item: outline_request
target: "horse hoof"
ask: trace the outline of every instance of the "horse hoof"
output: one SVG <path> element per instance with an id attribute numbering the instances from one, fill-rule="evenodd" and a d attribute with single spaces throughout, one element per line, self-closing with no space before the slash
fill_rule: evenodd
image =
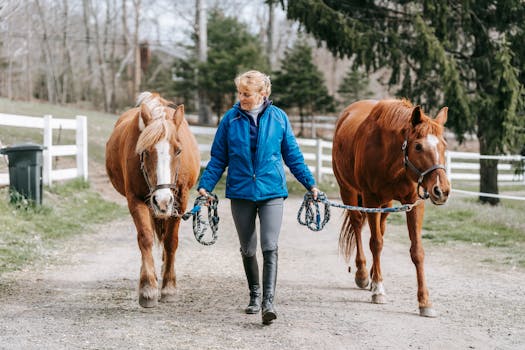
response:
<path id="1" fill-rule="evenodd" d="M 362 279 L 360 279 L 356 277 L 355 280 L 356 285 L 360 288 L 362 289 L 366 289 L 369 285 L 369 280 L 368 278 Z"/>
<path id="2" fill-rule="evenodd" d="M 434 318 L 438 316 L 437 312 L 431 307 L 420 307 L 420 316 Z"/>
<path id="3" fill-rule="evenodd" d="M 384 294 L 376 294 L 372 295 L 372 303 L 377 304 L 385 304 L 386 302 L 386 298 Z"/>
<path id="4" fill-rule="evenodd" d="M 176 301 L 176 295 L 172 293 L 168 294 L 161 294 L 161 298 L 160 301 L 166 303 L 172 303 Z"/>
<path id="5" fill-rule="evenodd" d="M 139 298 L 139 304 L 144 308 L 152 308 L 157 306 L 158 302 L 157 298 L 145 298 L 144 296 L 140 295 Z"/>

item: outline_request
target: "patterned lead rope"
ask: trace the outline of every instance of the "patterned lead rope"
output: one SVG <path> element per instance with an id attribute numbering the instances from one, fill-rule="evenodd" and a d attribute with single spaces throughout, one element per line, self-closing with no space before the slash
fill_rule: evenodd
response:
<path id="1" fill-rule="evenodd" d="M 368 213 L 382 213 L 405 212 L 412 210 L 412 208 L 422 202 L 422 199 L 418 199 L 415 203 L 402 205 L 397 207 L 379 208 L 372 208 L 353 206 L 330 202 L 323 192 L 319 192 L 317 200 L 314 200 L 311 192 L 307 192 L 304 196 L 304 199 L 297 215 L 297 219 L 300 224 L 306 226 L 313 231 L 318 231 L 322 230 L 330 218 L 330 206 L 336 207 L 348 210 L 358 211 Z M 324 204 L 324 217 L 321 222 L 321 211 L 319 206 L 320 202 Z M 304 210 L 304 221 L 301 217 Z"/>
<path id="2" fill-rule="evenodd" d="M 181 218 L 186 221 L 189 217 L 193 216 L 193 230 L 196 240 L 200 243 L 207 246 L 212 245 L 217 241 L 218 235 L 217 235 L 219 219 L 217 207 L 219 201 L 217 196 L 209 191 L 208 195 L 212 198 L 208 205 L 206 205 L 208 201 L 208 197 L 202 195 L 196 198 L 192 210 L 188 211 Z M 210 226 L 212 234 L 212 239 L 209 241 L 204 241 L 203 238 L 207 230 L 208 225 Z M 207 223 L 203 218 L 201 213 L 201 209 L 204 205 L 208 208 L 208 219 Z"/>

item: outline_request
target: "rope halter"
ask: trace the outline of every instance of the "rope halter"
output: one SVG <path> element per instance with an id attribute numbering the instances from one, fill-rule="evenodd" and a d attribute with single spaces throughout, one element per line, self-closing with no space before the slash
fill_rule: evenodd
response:
<path id="1" fill-rule="evenodd" d="M 436 164 L 426 170 L 422 172 L 417 168 L 413 164 L 408 158 L 408 141 L 406 138 L 402 145 L 402 149 L 404 156 L 404 162 L 405 170 L 408 166 L 418 177 L 417 195 L 422 199 L 425 200 L 429 198 L 429 194 L 425 188 L 423 188 L 423 195 L 421 195 L 420 188 L 425 176 L 435 170 L 440 169 L 446 170 L 445 166 L 441 164 Z"/>

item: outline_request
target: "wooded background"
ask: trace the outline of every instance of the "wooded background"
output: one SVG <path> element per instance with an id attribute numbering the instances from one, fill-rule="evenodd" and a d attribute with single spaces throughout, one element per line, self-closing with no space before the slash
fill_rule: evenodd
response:
<path id="1" fill-rule="evenodd" d="M 461 142 L 468 134 L 476 136 L 482 155 L 525 152 L 525 111 L 524 107 L 525 63 L 525 0 L 389 0 L 226 0 L 30 0 L 26 1 L 0 0 L 0 95 L 9 99 L 42 100 L 60 104 L 72 104 L 117 113 L 133 105 L 138 91 L 152 90 L 185 105 L 187 111 L 198 114 L 200 124 L 214 124 L 236 100 L 233 78 L 246 69 L 260 69 L 272 77 L 272 100 L 290 114 L 304 117 L 319 114 L 336 116 L 345 105 L 361 98 L 406 97 L 433 116 L 444 104 L 450 108 L 447 126 Z M 496 160 L 481 161 L 481 192 L 498 193 Z M 481 198 L 495 205 L 497 200 Z"/>

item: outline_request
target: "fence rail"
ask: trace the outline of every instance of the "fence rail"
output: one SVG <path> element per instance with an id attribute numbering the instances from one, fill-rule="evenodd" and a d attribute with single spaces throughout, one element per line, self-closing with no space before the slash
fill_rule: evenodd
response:
<path id="1" fill-rule="evenodd" d="M 87 117 L 78 115 L 75 119 L 58 119 L 48 115 L 41 117 L 33 117 L 4 114 L 0 113 L 0 125 L 33 128 L 40 128 L 44 130 L 43 144 L 45 148 L 43 154 L 43 178 L 44 184 L 49 185 L 54 181 L 79 177 L 88 178 L 87 157 Z M 525 157 L 518 155 L 487 156 L 476 153 L 448 151 L 446 170 L 451 181 L 479 181 L 479 161 L 483 159 L 491 159 L 498 160 L 498 181 L 508 184 L 516 184 L 525 185 Z M 297 138 L 298 143 L 302 149 L 305 160 L 318 182 L 322 181 L 324 176 L 333 176 L 332 163 L 332 142 L 319 139 Z M 201 153 L 201 166 L 205 167 L 208 162 L 212 141 L 216 131 L 215 127 L 204 127 L 191 125 L 190 129 L 199 141 L 199 149 Z M 52 133 L 54 129 L 67 129 L 76 130 L 76 145 L 52 145 Z M 59 156 L 72 156 L 76 156 L 76 168 L 64 169 L 52 169 L 52 157 Z M 8 184 L 9 180 L 8 174 L 0 174 L 0 184 Z"/>
<path id="2" fill-rule="evenodd" d="M 80 177 L 87 181 L 88 178 L 88 153 L 87 130 L 87 116 L 78 116 L 74 119 L 53 118 L 50 114 L 42 117 L 35 117 L 0 113 L 0 125 L 15 127 L 43 129 L 43 170 L 42 175 L 44 185 L 51 185 L 53 181 L 69 179 Z M 70 130 L 75 130 L 75 145 L 53 145 L 53 129 Z M 76 156 L 76 168 L 53 169 L 53 157 L 57 156 Z M 9 184 L 9 178 L 8 174 L 4 173 L 0 175 L 0 185 L 4 185 Z"/>

